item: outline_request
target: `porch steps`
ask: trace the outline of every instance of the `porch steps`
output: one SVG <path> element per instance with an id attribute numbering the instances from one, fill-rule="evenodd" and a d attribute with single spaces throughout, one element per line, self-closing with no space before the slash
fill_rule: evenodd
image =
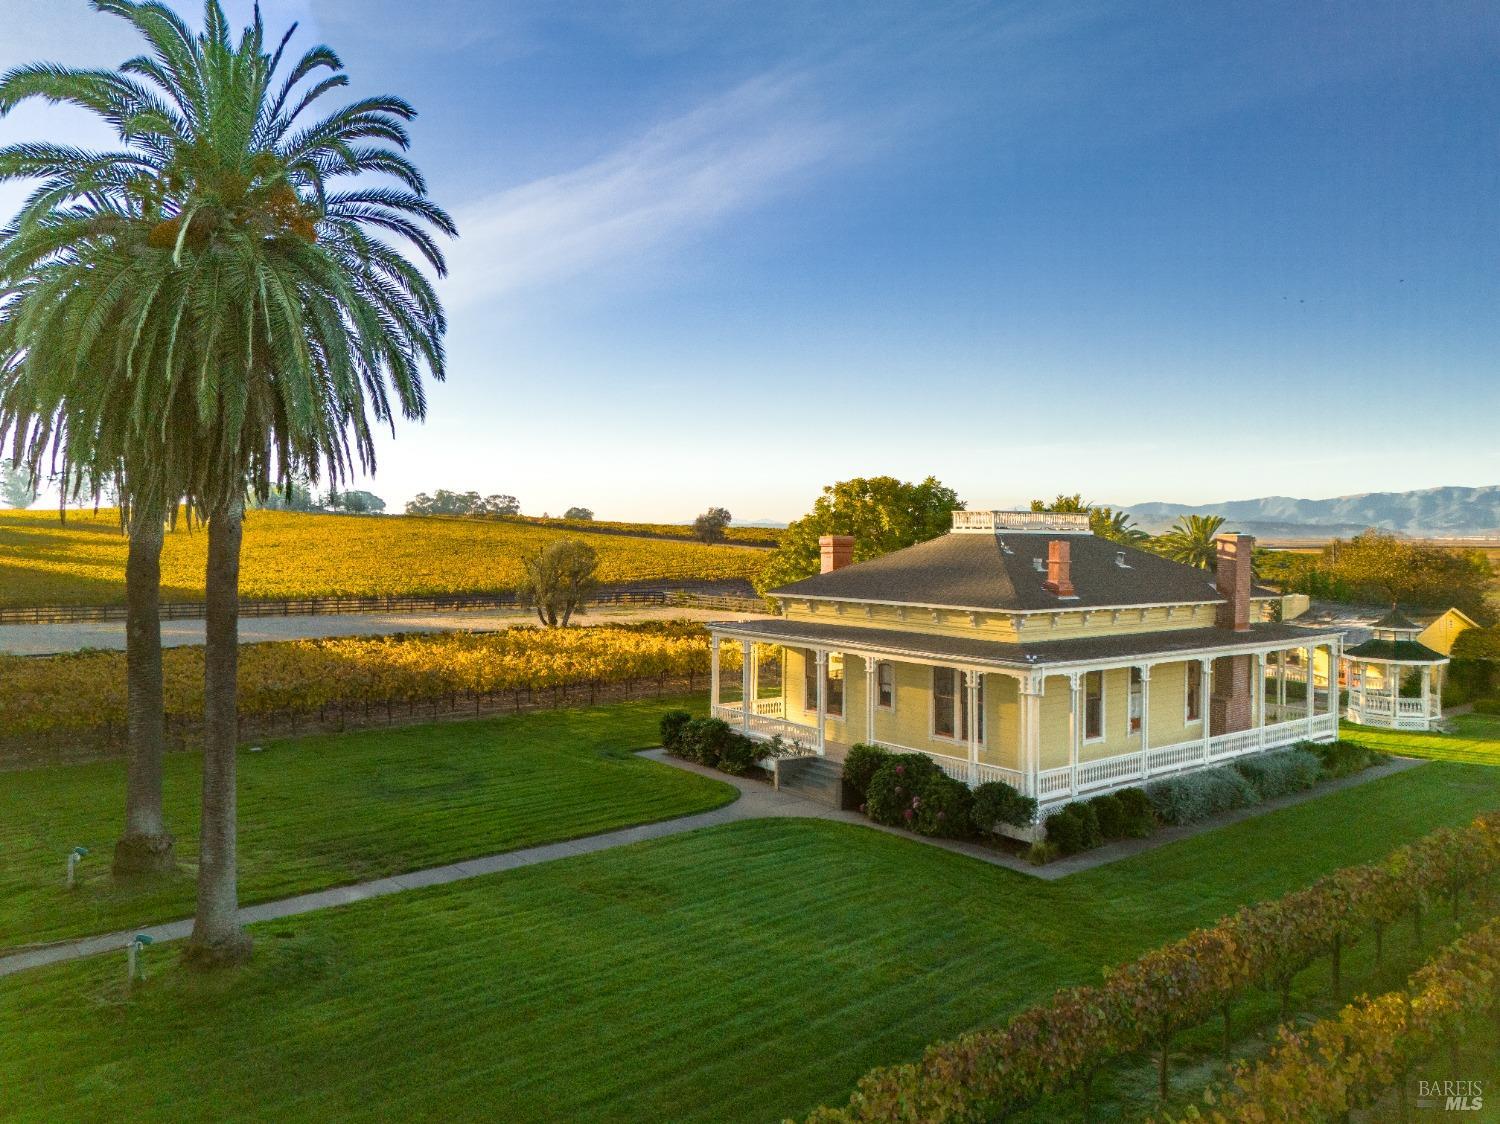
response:
<path id="1" fill-rule="evenodd" d="M 842 763 L 828 758 L 812 757 L 779 758 L 775 763 L 775 788 L 836 809 L 843 807 Z"/>

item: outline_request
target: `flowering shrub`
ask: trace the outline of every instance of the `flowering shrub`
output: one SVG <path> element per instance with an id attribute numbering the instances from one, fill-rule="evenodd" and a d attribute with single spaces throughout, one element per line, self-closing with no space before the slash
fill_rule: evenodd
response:
<path id="1" fill-rule="evenodd" d="M 892 754 L 874 774 L 869 783 L 866 798 L 866 810 L 871 819 L 880 824 L 913 829 L 920 808 L 923 790 L 930 779 L 944 775 L 935 762 L 920 753 Z"/>
<path id="2" fill-rule="evenodd" d="M 944 838 L 968 838 L 973 834 L 972 813 L 974 800 L 972 790 L 964 783 L 953 779 L 940 772 L 925 782 L 920 791 L 919 804 L 910 827 L 921 835 Z"/>

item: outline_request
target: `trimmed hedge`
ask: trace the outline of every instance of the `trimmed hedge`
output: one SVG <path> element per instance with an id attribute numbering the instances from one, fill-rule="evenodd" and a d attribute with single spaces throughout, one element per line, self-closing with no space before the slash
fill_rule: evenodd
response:
<path id="1" fill-rule="evenodd" d="M 1067 805 L 1047 818 L 1046 825 L 1046 841 L 1064 855 L 1070 855 L 1099 846 L 1103 841 L 1099 819 L 1092 802 L 1076 802 Z"/>
<path id="2" fill-rule="evenodd" d="M 1487 698 L 1478 700 L 1473 705 L 1473 712 L 1485 715 L 1500 715 L 1500 699 Z"/>
<path id="3" fill-rule="evenodd" d="M 779 755 L 776 747 L 758 743 L 736 731 L 723 720 L 712 718 L 695 718 L 683 711 L 670 711 L 662 717 L 659 727 L 664 748 L 672 755 L 720 770 L 731 775 L 745 775 L 762 757 Z"/>
<path id="4" fill-rule="evenodd" d="M 996 834 L 1000 825 L 1008 825 L 1023 828 L 1031 826 L 1035 821 L 1037 810 L 1037 801 L 1032 797 L 1023 795 L 1011 785 L 1003 782 L 986 782 L 973 789 L 972 823 L 975 830 L 982 834 Z"/>
<path id="5" fill-rule="evenodd" d="M 1245 776 L 1234 768 L 1225 766 L 1195 772 L 1149 784 L 1145 791 L 1157 815 L 1164 824 L 1185 825 L 1200 822 L 1218 813 L 1259 803 L 1260 797 Z"/>

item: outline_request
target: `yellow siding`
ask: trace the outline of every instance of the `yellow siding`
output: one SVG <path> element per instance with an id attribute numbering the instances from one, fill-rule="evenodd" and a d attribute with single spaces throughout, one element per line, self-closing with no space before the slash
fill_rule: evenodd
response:
<path id="1" fill-rule="evenodd" d="M 896 745 L 959 758 L 967 758 L 967 744 L 932 734 L 931 666 L 896 662 L 894 710 L 876 710 L 875 739 Z M 1186 661 L 1154 665 L 1147 688 L 1148 716 L 1147 728 L 1152 748 L 1200 739 L 1208 710 L 1208 697 L 1203 697 L 1200 718 L 1190 723 L 1186 717 Z M 980 750 L 980 761 L 1013 769 L 1022 768 L 1020 684 L 1016 677 L 998 673 L 985 675 L 985 741 Z M 1104 672 L 1104 737 L 1080 744 L 1079 761 L 1085 762 L 1140 750 L 1141 733 L 1129 731 L 1129 668 L 1121 666 Z M 1068 675 L 1049 675 L 1040 704 L 1040 767 L 1044 770 L 1071 764 L 1071 690 Z M 861 656 L 845 656 L 845 712 L 842 717 L 828 716 L 828 740 L 849 745 L 871 739 L 866 727 L 865 670 Z M 804 655 L 799 648 L 786 649 L 785 693 L 787 718 L 811 725 L 816 723 L 816 698 L 804 698 Z"/>
<path id="2" fill-rule="evenodd" d="M 1418 641 L 1430 648 L 1444 655 L 1451 655 L 1454 643 L 1459 634 L 1474 626 L 1473 622 L 1463 614 L 1451 608 L 1425 628 L 1417 637 Z"/>
<path id="3" fill-rule="evenodd" d="M 935 736 L 932 732 L 931 666 L 898 662 L 894 664 L 896 693 L 894 710 L 876 709 L 875 737 L 884 742 L 954 757 L 968 758 L 967 742 Z M 1019 725 L 1018 685 L 1015 677 L 991 673 L 985 677 L 985 741 L 980 747 L 981 762 L 1019 769 L 1018 729 Z M 845 657 L 845 704 L 843 717 L 828 716 L 827 739 L 848 745 L 868 740 L 864 659 L 850 654 Z M 805 658 L 801 649 L 787 648 L 785 680 L 786 716 L 793 721 L 816 725 L 816 696 L 805 698 Z"/>
<path id="4" fill-rule="evenodd" d="M 849 627 L 866 627 L 921 634 L 972 637 L 1008 643 L 1024 640 L 1075 639 L 1082 636 L 1124 635 L 1209 627 L 1214 623 L 1216 608 L 1211 604 L 1120 610 L 1069 610 L 1036 614 L 979 613 L 851 603 L 792 600 L 783 603 L 785 617 L 792 620 L 809 620 Z"/>

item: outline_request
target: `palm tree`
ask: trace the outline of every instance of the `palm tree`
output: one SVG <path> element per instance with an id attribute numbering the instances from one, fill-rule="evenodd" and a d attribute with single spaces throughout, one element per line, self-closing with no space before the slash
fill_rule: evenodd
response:
<path id="1" fill-rule="evenodd" d="M 1179 518 L 1170 531 L 1151 541 L 1152 549 L 1172 560 L 1207 570 L 1215 569 L 1217 557 L 1216 538 L 1225 521 L 1223 517 L 1189 514 Z"/>
<path id="2" fill-rule="evenodd" d="M 176 501 L 148 487 L 143 448 L 127 449 L 115 404 L 129 399 L 128 387 L 104 374 L 113 362 L 108 337 L 100 334 L 86 347 L 76 302 L 59 301 L 60 293 L 87 290 L 90 258 L 103 245 L 128 241 L 133 219 L 136 237 L 145 237 L 138 211 L 102 185 L 99 173 L 109 161 L 129 167 L 128 153 L 94 156 L 46 145 L 21 145 L 0 150 L 0 181 L 43 177 L 45 194 L 0 234 L 0 432 L 13 432 L 13 462 L 26 465 L 29 487 L 38 482 L 49 445 L 54 449 L 63 491 L 74 499 L 89 495 L 97 502 L 106 483 L 118 490 L 122 523 L 129 537 L 126 571 L 127 767 L 124 834 L 116 846 L 113 870 L 117 876 L 159 873 L 175 867 L 175 839 L 164 824 L 163 793 L 165 739 L 160 620 L 160 562 L 167 505 Z M 0 117 L 11 107 L 0 81 Z M 96 202 L 58 206 L 59 201 L 92 197 Z"/>
<path id="3" fill-rule="evenodd" d="M 88 163 L 100 186 L 81 201 L 65 189 L 34 194 L 17 227 L 53 232 L 36 236 L 26 298 L 39 309 L 17 334 L 29 342 L 44 319 L 65 325 L 92 378 L 104 379 L 113 408 L 89 424 L 33 425 L 30 447 L 98 434 L 100 449 L 145 450 L 132 490 L 182 497 L 207 525 L 204 764 L 197 914 L 186 957 L 203 966 L 238 961 L 250 951 L 237 917 L 235 769 L 239 553 L 246 495 L 260 499 L 300 478 L 336 484 L 375 467 L 371 421 L 393 426 L 396 408 L 408 419 L 424 416 L 423 372 L 443 378 L 445 317 L 427 275 L 385 237 L 411 244 L 439 276 L 446 267 L 430 228 L 453 235 L 452 220 L 428 198 L 421 174 L 405 155 L 412 107 L 390 95 L 360 99 L 305 125 L 301 121 L 326 94 L 348 83 L 335 53 L 314 47 L 278 78 L 291 31 L 268 53 L 259 14 L 234 43 L 218 0 L 207 0 L 201 35 L 160 4 L 94 0 L 95 9 L 124 17 L 147 42 L 148 52 L 112 73 L 29 66 L 0 79 L 0 111 L 30 96 L 89 108 L 115 128 L 124 150 L 106 159 L 71 153 L 74 163 Z M 390 175 L 400 187 L 356 184 L 334 191 L 338 179 Z M 50 340 L 20 363 L 60 363 Z"/>

